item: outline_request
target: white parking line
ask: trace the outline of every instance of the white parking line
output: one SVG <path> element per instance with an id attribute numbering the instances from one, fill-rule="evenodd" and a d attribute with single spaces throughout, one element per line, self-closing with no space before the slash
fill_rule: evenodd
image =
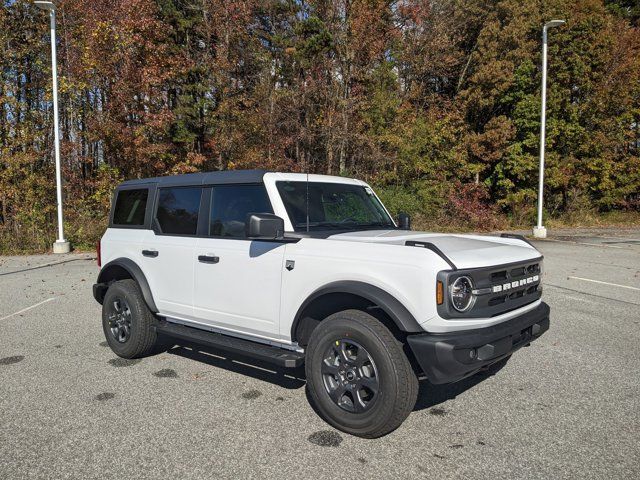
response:
<path id="1" fill-rule="evenodd" d="M 566 278 L 570 279 L 583 281 L 612 286 L 628 289 L 636 291 L 640 291 L 640 288 L 629 286 L 623 285 L 607 282 L 579 277 L 569 276 Z"/>
<path id="2" fill-rule="evenodd" d="M 36 265 L 5 272 L 0 272 L 0 276 L 2 276 L 34 270 L 68 263 L 81 260 L 95 260 L 95 257 L 84 254 L 82 256 L 74 254 L 77 257 L 73 258 L 69 258 L 59 261 L 51 262 L 43 264 Z"/>
<path id="3" fill-rule="evenodd" d="M 607 248 L 622 249 L 629 249 L 626 247 L 601 243 L 592 243 L 582 242 L 570 240 L 566 240 L 552 239 L 548 238 L 540 241 L 543 241 L 561 243 L 569 243 L 581 245 L 601 247 Z"/>
<path id="4" fill-rule="evenodd" d="M 54 298 L 56 297 L 52 297 L 45 300 L 28 307 L 25 308 L 16 312 L 0 318 L 0 321 L 7 319 L 16 315 L 18 315 L 28 311 L 39 306 L 49 302 L 56 299 Z"/>
<path id="5" fill-rule="evenodd" d="M 625 242 L 629 241 L 640 242 L 640 239 L 631 238 L 623 237 L 600 236 L 599 236 L 596 236 L 596 238 L 600 238 L 613 239 L 617 240 L 621 242 Z"/>

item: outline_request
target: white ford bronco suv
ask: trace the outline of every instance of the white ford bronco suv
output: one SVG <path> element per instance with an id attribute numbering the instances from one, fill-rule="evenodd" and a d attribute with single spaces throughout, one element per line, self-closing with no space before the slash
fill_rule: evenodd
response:
<path id="1" fill-rule="evenodd" d="M 102 323 L 107 342 L 116 355 L 126 358 L 141 357 L 174 345 L 200 345 L 284 367 L 305 367 L 308 393 L 319 414 L 334 427 L 357 436 L 372 438 L 387 434 L 399 426 L 415 406 L 419 377 L 436 384 L 455 382 L 505 360 L 518 348 L 528 344 L 549 329 L 549 307 L 541 301 L 542 255 L 522 237 L 505 235 L 498 237 L 411 232 L 407 215 L 397 225 L 369 185 L 359 180 L 328 176 L 258 171 L 222 171 L 126 181 L 116 188 L 108 227 L 98 247 L 102 267 L 92 293 L 102 307 Z"/>

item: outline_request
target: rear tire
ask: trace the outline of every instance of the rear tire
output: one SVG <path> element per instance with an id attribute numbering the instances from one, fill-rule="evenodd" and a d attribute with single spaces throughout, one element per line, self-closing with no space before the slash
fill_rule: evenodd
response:
<path id="1" fill-rule="evenodd" d="M 114 282 L 109 287 L 103 300 L 102 317 L 103 330 L 108 344 L 116 355 L 128 359 L 144 357 L 158 352 L 162 346 L 158 341 L 158 337 L 153 326 L 158 322 L 147 306 L 140 288 L 136 281 L 129 279 Z"/>
<path id="2" fill-rule="evenodd" d="M 310 398 L 322 418 L 337 429 L 363 438 L 376 438 L 386 435 L 400 426 L 415 406 L 418 392 L 418 380 L 401 344 L 385 326 L 369 314 L 358 310 L 347 310 L 332 315 L 322 321 L 312 333 L 307 350 L 305 366 L 308 390 Z"/>

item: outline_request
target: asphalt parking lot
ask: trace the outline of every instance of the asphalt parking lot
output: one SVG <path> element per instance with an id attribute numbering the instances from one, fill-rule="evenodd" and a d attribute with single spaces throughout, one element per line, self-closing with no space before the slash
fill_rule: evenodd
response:
<path id="1" fill-rule="evenodd" d="M 363 440 L 334 430 L 318 418 L 306 400 L 303 376 L 280 371 L 242 359 L 182 348 L 138 361 L 121 361 L 105 346 L 100 321 L 100 309 L 90 291 L 98 270 L 91 255 L 0 257 L 0 479 L 39 478 L 337 478 L 640 478 L 640 229 L 561 231 L 549 240 L 535 243 L 545 256 L 544 298 L 552 307 L 552 329 L 530 347 L 521 349 L 496 376 L 479 375 L 450 386 L 434 386 L 422 381 L 418 404 L 406 422 L 395 432 L 378 440 Z"/>

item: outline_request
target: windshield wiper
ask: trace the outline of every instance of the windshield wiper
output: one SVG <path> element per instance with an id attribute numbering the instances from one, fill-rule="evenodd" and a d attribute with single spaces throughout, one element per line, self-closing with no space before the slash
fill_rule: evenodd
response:
<path id="1" fill-rule="evenodd" d="M 349 225 L 352 225 L 352 223 L 328 222 L 309 222 L 308 225 L 310 227 L 317 227 L 340 228 L 348 228 Z M 294 224 L 294 228 L 306 228 L 307 224 L 305 221 L 301 223 Z"/>
<path id="2" fill-rule="evenodd" d="M 356 228 L 365 228 L 378 227 L 395 228 L 392 224 L 380 222 L 364 223 L 360 223 L 352 221 L 347 222 L 309 222 L 309 227 L 322 227 L 342 229 L 349 230 Z M 305 221 L 300 223 L 296 224 L 295 223 L 294 228 L 306 228 L 307 224 Z"/>
<path id="3" fill-rule="evenodd" d="M 370 223 L 364 224 L 359 224 L 356 226 L 363 227 L 378 227 L 395 228 L 393 224 L 389 223 L 379 222 L 374 222 Z"/>

